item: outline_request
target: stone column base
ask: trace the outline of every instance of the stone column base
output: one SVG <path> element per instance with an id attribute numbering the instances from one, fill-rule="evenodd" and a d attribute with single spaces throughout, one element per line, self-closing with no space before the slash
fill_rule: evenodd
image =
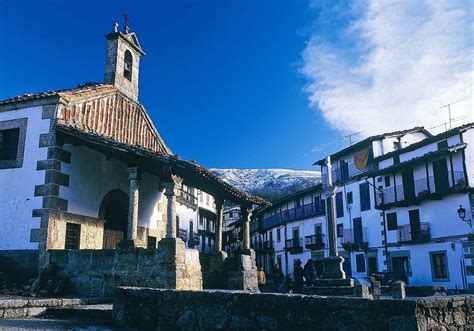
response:
<path id="1" fill-rule="evenodd" d="M 192 249 L 186 249 L 184 241 L 180 238 L 162 238 L 158 244 L 158 262 L 161 266 L 162 271 L 160 275 L 164 288 L 188 290 L 202 290 L 202 276 L 198 250 Z"/>
<path id="2" fill-rule="evenodd" d="M 250 255 L 244 254 L 240 254 L 227 259 L 226 263 L 226 267 L 228 272 L 227 288 L 231 290 L 242 290 L 252 292 L 259 292 L 258 286 L 257 273 L 257 269 L 255 261 L 255 253 L 253 250 L 249 250 Z"/>
<path id="3" fill-rule="evenodd" d="M 343 270 L 343 266 L 344 258 L 340 256 L 335 256 L 331 257 L 328 257 L 324 258 L 323 263 L 323 273 L 321 278 L 326 279 L 345 279 L 346 277 L 345 273 Z"/>

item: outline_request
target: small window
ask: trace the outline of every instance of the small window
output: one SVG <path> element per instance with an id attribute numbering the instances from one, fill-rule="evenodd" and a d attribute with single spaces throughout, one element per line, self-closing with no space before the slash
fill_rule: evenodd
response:
<path id="1" fill-rule="evenodd" d="M 343 236 L 343 223 L 338 223 L 336 227 L 337 237 L 342 238 Z"/>
<path id="2" fill-rule="evenodd" d="M 280 230 L 282 229 L 278 228 L 277 229 L 276 231 L 277 235 L 277 242 L 280 242 L 281 240 L 281 232 Z"/>
<path id="3" fill-rule="evenodd" d="M 321 199 L 321 213 L 324 214 L 326 213 L 326 203 L 325 199 Z"/>
<path id="4" fill-rule="evenodd" d="M 446 140 L 444 140 L 439 142 L 438 141 L 437 146 L 439 150 L 443 149 L 447 149 L 448 147 L 448 141 Z"/>
<path id="5" fill-rule="evenodd" d="M 398 150 L 401 149 L 401 142 L 399 141 L 395 141 L 394 140 L 393 145 L 394 150 Z"/>
<path id="6" fill-rule="evenodd" d="M 447 262 L 446 251 L 442 251 L 438 252 L 430 252 L 431 268 L 433 281 L 448 281 L 449 279 Z"/>
<path id="7" fill-rule="evenodd" d="M 157 238 L 153 236 L 148 236 L 147 241 L 147 248 L 150 249 L 156 249 L 157 242 Z"/>
<path id="8" fill-rule="evenodd" d="M 385 175 L 384 180 L 385 187 L 390 187 L 391 183 L 390 185 L 390 176 L 386 176 Z"/>
<path id="9" fill-rule="evenodd" d="M 68 223 L 66 223 L 66 232 L 65 245 L 65 249 L 79 249 L 80 247 L 80 228 L 81 228 L 80 224 Z"/>
<path id="10" fill-rule="evenodd" d="M 387 227 L 388 231 L 390 231 L 397 230 L 398 228 L 397 213 L 395 212 L 391 213 L 389 213 L 386 215 L 387 219 Z"/>
<path id="11" fill-rule="evenodd" d="M 364 254 L 356 254 L 356 268 L 357 272 L 365 272 L 366 270 Z"/>
<path id="12" fill-rule="evenodd" d="M 364 183 L 359 184 L 360 196 L 360 205 L 361 211 L 371 210 L 370 196 L 370 193 L 369 184 L 366 182 Z"/>
<path id="13" fill-rule="evenodd" d="M 0 130 L 0 161 L 16 160 L 17 156 L 20 128 L 12 128 L 14 129 Z"/>
<path id="14" fill-rule="evenodd" d="M 343 197 L 342 192 L 338 192 L 337 194 L 336 192 L 336 217 L 339 218 L 344 216 L 343 199 Z"/>
<path id="15" fill-rule="evenodd" d="M 351 192 L 347 192 L 347 194 L 346 198 L 347 204 L 353 204 L 353 193 Z"/>
<path id="16" fill-rule="evenodd" d="M 131 52 L 128 50 L 125 51 L 124 60 L 124 72 L 123 74 L 126 79 L 130 81 L 132 80 L 132 74 L 133 60 Z"/>

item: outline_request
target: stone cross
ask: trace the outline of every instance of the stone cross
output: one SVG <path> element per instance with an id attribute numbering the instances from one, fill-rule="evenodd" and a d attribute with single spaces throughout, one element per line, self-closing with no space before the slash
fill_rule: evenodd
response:
<path id="1" fill-rule="evenodd" d="M 215 201 L 216 209 L 216 213 L 215 244 L 215 249 L 218 253 L 218 251 L 222 251 L 222 243 L 223 213 L 223 209 L 224 201 L 221 199 L 216 198 Z"/>

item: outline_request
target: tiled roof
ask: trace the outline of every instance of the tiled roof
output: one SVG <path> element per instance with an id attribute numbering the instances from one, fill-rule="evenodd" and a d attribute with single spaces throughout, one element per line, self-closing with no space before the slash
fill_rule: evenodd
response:
<path id="1" fill-rule="evenodd" d="M 431 137 L 431 133 L 427 131 L 427 130 L 420 126 L 421 127 L 416 127 L 409 129 L 390 132 L 372 136 L 358 142 L 331 155 L 331 160 L 344 155 L 352 151 L 356 151 L 358 149 L 363 147 L 367 144 L 373 142 L 373 141 L 382 139 L 387 137 L 400 136 L 404 135 L 408 133 L 418 132 L 422 132 Z M 320 165 L 325 163 L 325 158 L 317 161 L 312 165 Z"/>
<path id="2" fill-rule="evenodd" d="M 50 90 L 45 92 L 37 93 L 29 93 L 20 95 L 10 98 L 0 100 L 0 105 L 11 103 L 40 99 L 51 97 L 61 97 L 67 99 L 71 99 L 75 97 L 83 97 L 94 94 L 109 91 L 115 91 L 117 90 L 114 86 L 105 84 L 97 83 L 85 83 L 87 84 L 80 85 L 75 88 L 64 89 L 60 90 Z"/>

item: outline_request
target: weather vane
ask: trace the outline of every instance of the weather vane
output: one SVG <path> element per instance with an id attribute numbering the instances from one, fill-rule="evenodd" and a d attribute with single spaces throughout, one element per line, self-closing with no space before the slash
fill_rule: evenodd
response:
<path id="1" fill-rule="evenodd" d="M 125 11 L 123 14 L 123 19 L 124 25 L 123 32 L 126 34 L 130 33 L 129 32 L 128 19 L 128 15 Z"/>
<path id="2" fill-rule="evenodd" d="M 123 21 L 124 25 L 128 26 L 128 16 L 127 12 L 124 12 L 123 15 Z"/>

